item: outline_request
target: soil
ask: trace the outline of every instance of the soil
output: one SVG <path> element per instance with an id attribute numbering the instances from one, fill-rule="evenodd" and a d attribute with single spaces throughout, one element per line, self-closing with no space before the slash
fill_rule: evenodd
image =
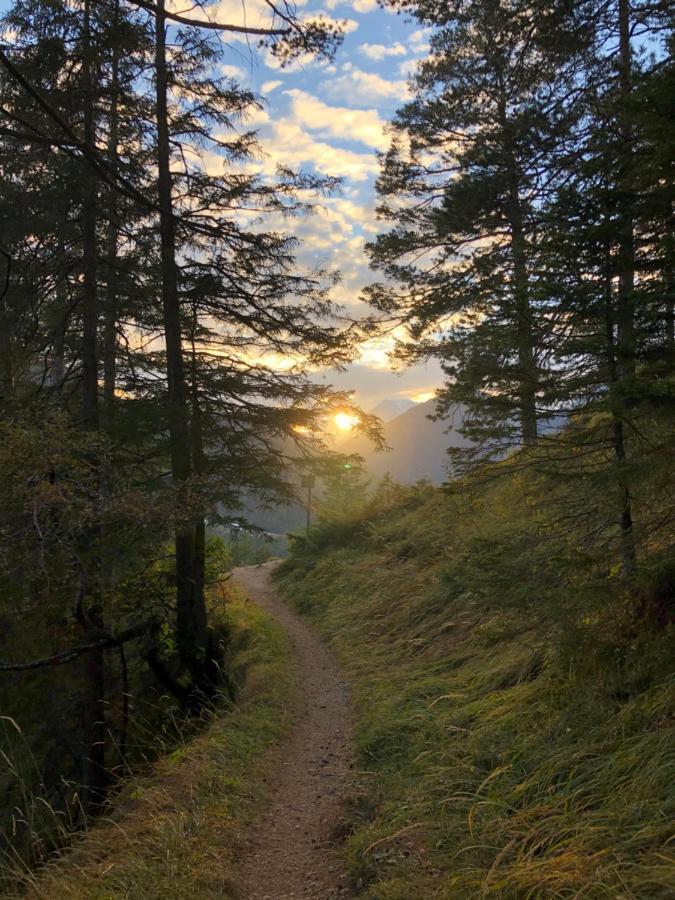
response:
<path id="1" fill-rule="evenodd" d="M 237 883 L 242 900 L 285 900 L 303 898 L 314 900 L 340 900 L 354 896 L 337 851 L 347 818 L 347 807 L 353 780 L 352 722 L 348 690 L 333 655 L 314 629 L 282 600 L 271 585 L 271 574 L 277 562 L 270 562 L 260 566 L 236 568 L 233 576 L 257 605 L 281 623 L 292 640 L 298 659 L 302 694 L 296 718 L 290 733 L 275 750 L 270 772 L 267 807 L 245 836 L 238 872 Z"/>

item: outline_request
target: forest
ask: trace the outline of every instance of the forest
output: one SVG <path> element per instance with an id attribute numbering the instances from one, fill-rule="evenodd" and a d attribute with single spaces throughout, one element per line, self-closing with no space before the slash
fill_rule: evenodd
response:
<path id="1" fill-rule="evenodd" d="M 359 253 L 370 274 L 357 288 L 312 247 L 313 223 L 353 188 L 339 164 L 302 166 L 269 157 L 263 129 L 279 80 L 258 91 L 239 75 L 242 56 L 283 76 L 305 66 L 336 74 L 357 13 L 374 15 L 375 3 L 216 2 L 157 0 L 6 0 L 0 7 L 0 887 L 7 897 L 364 897 L 397 900 L 425 897 L 669 897 L 675 889 L 672 637 L 675 609 L 675 14 L 668 0 L 379 0 L 378 14 L 421 28 L 426 40 L 377 147 L 374 214 Z M 293 736 L 293 710 L 308 690 L 302 651 L 264 592 L 277 592 L 324 636 L 352 694 L 355 755 L 368 784 L 345 787 L 348 804 L 329 842 L 348 871 L 349 887 L 307 880 L 313 861 L 284 880 L 265 856 L 247 868 L 242 834 L 266 801 L 270 749 Z M 447 451 L 445 484 L 373 482 L 363 461 L 335 439 L 336 424 L 384 449 L 383 425 L 358 391 L 363 348 L 386 340 L 391 368 L 439 366 L 434 417 L 462 435 Z M 192 787 L 174 785 L 175 804 L 225 801 L 170 851 L 149 824 L 169 814 L 163 806 L 135 812 L 133 850 L 116 849 L 106 823 L 143 794 L 135 779 L 165 778 L 184 753 L 194 769 Z M 276 568 L 286 542 L 250 522 L 252 509 L 297 510 L 307 503 L 307 525 L 290 534 L 290 555 Z M 124 878 L 103 871 L 102 846 L 126 859 Z M 212 873 L 208 842 L 222 846 L 221 864 L 242 877 Z M 271 867 L 271 889 L 252 889 L 251 867 Z M 264 565 L 265 587 L 239 567 Z M 153 869 L 175 852 L 176 870 Z M 392 43 L 370 53 L 396 57 Z"/>

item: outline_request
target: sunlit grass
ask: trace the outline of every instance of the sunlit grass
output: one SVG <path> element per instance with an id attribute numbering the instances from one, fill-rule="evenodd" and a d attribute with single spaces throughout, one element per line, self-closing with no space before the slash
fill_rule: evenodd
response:
<path id="1" fill-rule="evenodd" d="M 609 652 L 618 614 L 611 616 L 613 596 L 599 597 L 588 622 L 576 613 L 577 598 L 542 582 L 532 541 L 532 571 L 517 570 L 518 560 L 509 556 L 513 532 L 526 533 L 538 516 L 527 484 L 502 482 L 458 519 L 456 506 L 439 492 L 423 491 L 407 503 L 338 531 L 314 536 L 314 549 L 301 546 L 278 573 L 283 591 L 317 622 L 337 650 L 353 689 L 362 782 L 347 853 L 353 877 L 369 900 L 512 898 L 672 898 L 675 884 L 675 685 L 667 659 L 668 634 L 655 632 L 641 644 L 629 635 L 615 660 Z M 508 576 L 490 596 L 492 569 L 480 570 L 480 545 L 469 555 L 465 549 L 475 534 L 491 538 L 486 547 L 492 563 L 502 540 Z M 578 618 L 580 630 L 567 638 L 579 647 L 565 646 L 565 630 Z M 572 590 L 580 573 L 570 572 Z M 612 629 L 601 632 L 605 615 Z"/>

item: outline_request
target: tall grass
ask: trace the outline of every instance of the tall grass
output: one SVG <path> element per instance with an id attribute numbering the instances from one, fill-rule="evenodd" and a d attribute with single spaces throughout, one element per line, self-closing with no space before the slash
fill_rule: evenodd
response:
<path id="1" fill-rule="evenodd" d="M 299 543 L 278 574 L 283 591 L 315 620 L 335 646 L 354 689 L 363 782 L 348 850 L 352 873 L 364 897 L 379 900 L 409 900 L 413 898 L 663 898 L 675 896 L 675 682 L 671 655 L 672 627 L 635 619 L 635 600 L 602 559 L 603 549 L 587 546 L 585 559 L 577 552 L 585 539 L 557 522 L 550 486 L 518 475 L 466 494 L 411 490 L 407 499 L 388 510 L 371 510 L 352 524 L 347 541 L 335 527 Z M 664 543 L 654 548 L 662 569 L 672 550 Z"/>

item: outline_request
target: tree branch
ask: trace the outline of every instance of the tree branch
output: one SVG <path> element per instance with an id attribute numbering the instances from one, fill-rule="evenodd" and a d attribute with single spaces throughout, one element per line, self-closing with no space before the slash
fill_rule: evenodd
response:
<path id="1" fill-rule="evenodd" d="M 207 19 L 203 20 L 192 19 L 182 15 L 163 10 L 163 15 L 167 18 L 184 25 L 220 31 L 263 36 L 287 36 L 292 30 L 291 26 L 277 29 L 271 28 L 258 28 L 244 25 L 242 26 L 215 22 Z M 128 0 L 133 4 L 154 14 L 158 11 L 156 5 L 146 0 Z"/>
<path id="2" fill-rule="evenodd" d="M 134 625 L 117 635 L 112 634 L 107 637 L 85 644 L 79 645 L 46 658 L 22 663 L 8 663 L 0 662 L 0 672 L 12 672 L 33 670 L 49 666 L 64 664 L 88 652 L 122 646 L 125 643 L 146 633 L 157 630 L 160 626 L 160 619 L 152 618 L 144 622 Z"/>

